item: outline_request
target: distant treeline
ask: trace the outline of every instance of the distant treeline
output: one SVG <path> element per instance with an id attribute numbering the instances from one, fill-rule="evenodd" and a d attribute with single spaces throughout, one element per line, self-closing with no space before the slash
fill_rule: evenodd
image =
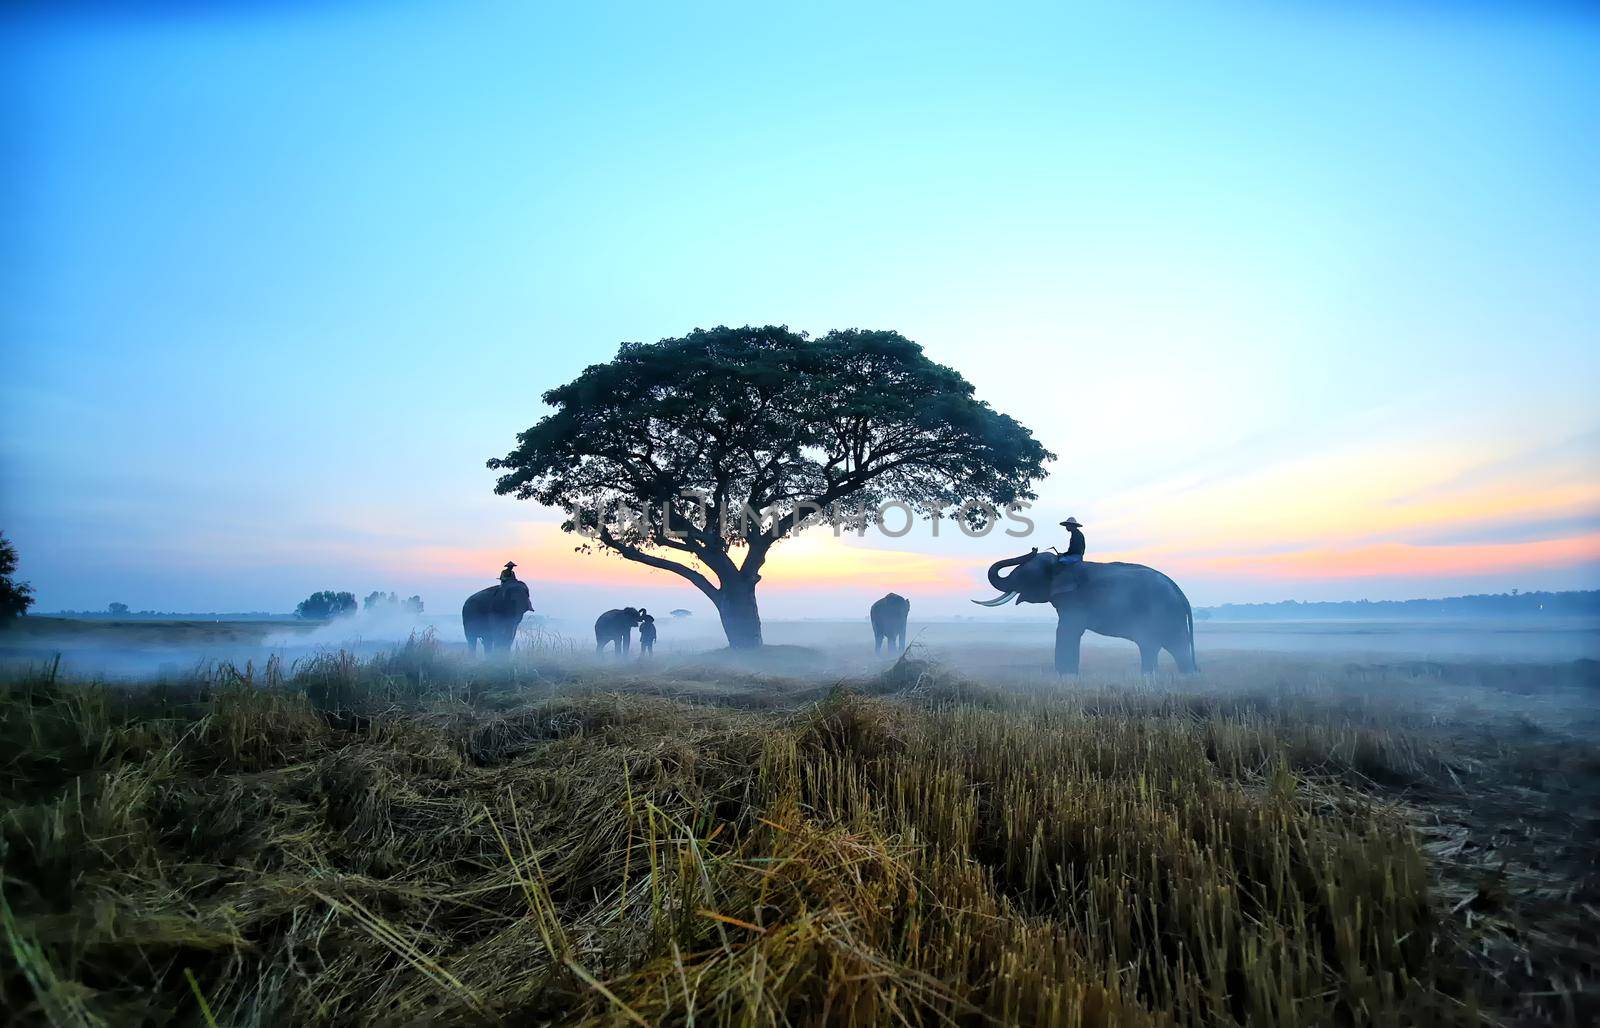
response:
<path id="1" fill-rule="evenodd" d="M 1304 602 L 1290 600 L 1273 603 L 1227 604 L 1198 610 L 1197 615 L 1229 620 L 1260 619 L 1400 619 L 1454 617 L 1543 617 L 1567 615 L 1600 615 L 1600 590 L 1485 594 L 1432 599 L 1370 601 Z"/>
<path id="2" fill-rule="evenodd" d="M 88 619 L 123 620 L 149 619 L 170 620 L 209 620 L 232 621 L 270 620 L 294 620 L 294 615 L 290 613 L 246 612 L 171 612 L 147 610 L 135 611 L 84 610 L 62 610 L 53 612 L 37 612 L 37 616 Z"/>

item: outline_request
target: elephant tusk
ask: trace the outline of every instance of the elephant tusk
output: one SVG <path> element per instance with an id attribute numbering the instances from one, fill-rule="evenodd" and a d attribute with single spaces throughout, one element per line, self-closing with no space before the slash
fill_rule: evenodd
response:
<path id="1" fill-rule="evenodd" d="M 976 604 L 988 607 L 995 607 L 1003 605 L 1012 601 L 1013 597 L 1018 597 L 1018 592 L 1012 591 L 1004 594 L 994 599 L 985 601 L 975 600 L 970 601 Z"/>

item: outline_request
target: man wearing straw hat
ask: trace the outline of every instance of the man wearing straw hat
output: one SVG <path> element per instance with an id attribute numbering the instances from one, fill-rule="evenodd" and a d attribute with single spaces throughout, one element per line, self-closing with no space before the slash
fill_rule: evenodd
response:
<path id="1" fill-rule="evenodd" d="M 1056 592 L 1066 592 L 1077 588 L 1086 549 L 1086 540 L 1082 530 L 1082 524 L 1074 517 L 1070 516 L 1060 524 L 1069 531 L 1069 544 L 1066 552 L 1058 556 L 1058 563 L 1061 573 L 1058 577 L 1059 584 L 1051 591 Z"/>

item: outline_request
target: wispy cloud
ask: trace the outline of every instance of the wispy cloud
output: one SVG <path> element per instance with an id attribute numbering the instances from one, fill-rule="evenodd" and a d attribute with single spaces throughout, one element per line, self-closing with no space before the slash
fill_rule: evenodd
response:
<path id="1" fill-rule="evenodd" d="M 1589 471 L 1593 458 L 1582 437 L 1558 445 L 1494 454 L 1488 461 L 1473 443 L 1415 435 L 1407 437 L 1362 438 L 1200 484 L 1186 483 L 1178 490 L 1152 489 L 1121 496 L 1112 515 L 1118 535 L 1113 544 L 1145 552 L 1198 554 L 1220 557 L 1241 554 L 1447 539 L 1451 533 L 1518 531 L 1527 539 L 1535 524 L 1547 524 L 1551 538 L 1600 513 L 1600 479 Z"/>
<path id="2" fill-rule="evenodd" d="M 1471 576 L 1509 572 L 1524 572 L 1587 565 L 1600 565 L 1600 533 L 1570 538 L 1474 545 L 1423 545 L 1400 543 L 1314 548 L 1269 555 L 1213 556 L 1187 562 L 1194 571 L 1288 580 L 1329 579 L 1363 579 L 1393 577 Z"/>

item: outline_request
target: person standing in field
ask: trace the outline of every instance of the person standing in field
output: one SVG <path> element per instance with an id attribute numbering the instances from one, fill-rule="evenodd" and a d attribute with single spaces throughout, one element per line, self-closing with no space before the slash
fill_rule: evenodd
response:
<path id="1" fill-rule="evenodd" d="M 650 655 L 653 651 L 653 646 L 657 635 L 657 631 L 654 617 L 641 610 L 640 636 L 641 655 Z"/>

